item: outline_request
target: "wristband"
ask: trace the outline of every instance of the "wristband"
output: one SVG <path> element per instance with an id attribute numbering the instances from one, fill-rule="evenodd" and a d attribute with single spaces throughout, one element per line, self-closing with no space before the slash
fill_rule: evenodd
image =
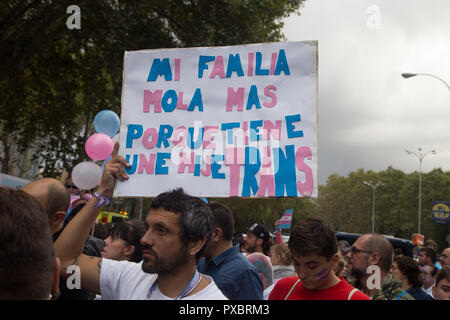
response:
<path id="1" fill-rule="evenodd" d="M 99 201 L 94 207 L 96 209 L 102 206 L 103 205 L 109 205 L 111 201 L 110 199 L 101 195 L 97 192 L 95 192 L 93 196 L 100 200 Z"/>

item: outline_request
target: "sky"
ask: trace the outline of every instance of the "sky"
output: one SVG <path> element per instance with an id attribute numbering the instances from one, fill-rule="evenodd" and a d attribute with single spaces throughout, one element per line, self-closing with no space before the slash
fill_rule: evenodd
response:
<path id="1" fill-rule="evenodd" d="M 437 76 L 450 85 L 450 0 L 306 0 L 300 11 L 286 19 L 283 31 L 288 41 L 318 40 L 318 184 L 325 184 L 330 174 L 346 175 L 359 169 L 378 171 L 386 170 L 390 166 L 408 173 L 420 170 L 418 157 L 406 154 L 405 149 L 417 152 L 419 147 L 425 152 L 436 150 L 436 155 L 427 154 L 422 163 L 422 172 L 428 172 L 436 167 L 446 171 L 450 170 L 450 90 L 440 81 L 430 76 L 418 76 L 407 79 L 401 77 L 401 73 L 427 73 Z"/>

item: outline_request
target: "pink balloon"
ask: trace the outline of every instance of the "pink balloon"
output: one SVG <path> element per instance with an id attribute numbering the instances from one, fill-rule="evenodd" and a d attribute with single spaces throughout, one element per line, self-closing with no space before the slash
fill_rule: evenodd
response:
<path id="1" fill-rule="evenodd" d="M 114 146 L 114 142 L 108 135 L 101 133 L 96 133 L 89 137 L 85 144 L 85 150 L 87 154 L 91 159 L 96 160 L 104 160 L 109 157 L 112 153 Z"/>

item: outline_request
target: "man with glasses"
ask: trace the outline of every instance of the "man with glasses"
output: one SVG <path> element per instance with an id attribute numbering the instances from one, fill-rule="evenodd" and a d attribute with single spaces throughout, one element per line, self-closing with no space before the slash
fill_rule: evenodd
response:
<path id="1" fill-rule="evenodd" d="M 445 249 L 444 249 L 441 254 L 440 259 L 440 263 L 442 267 L 447 266 L 449 266 L 450 268 L 450 247 Z"/>
<path id="2" fill-rule="evenodd" d="M 389 241 L 382 236 L 377 234 L 367 234 L 360 237 L 356 240 L 347 256 L 349 257 L 348 267 L 350 275 L 356 279 L 355 286 L 359 287 L 366 294 L 374 300 L 415 300 L 410 294 L 403 294 L 402 283 L 394 278 L 389 272 L 393 261 L 393 248 Z M 378 288 L 376 284 L 379 284 Z"/>

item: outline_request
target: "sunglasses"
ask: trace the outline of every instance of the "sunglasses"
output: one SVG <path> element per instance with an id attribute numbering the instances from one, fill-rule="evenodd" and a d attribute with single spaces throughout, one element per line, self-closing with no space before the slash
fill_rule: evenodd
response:
<path id="1" fill-rule="evenodd" d="M 69 189 L 74 189 L 78 190 L 78 187 L 74 185 L 72 185 L 66 184 L 65 187 Z"/>
<path id="2" fill-rule="evenodd" d="M 358 247 L 352 246 L 351 250 L 349 251 L 353 254 L 351 255 L 355 255 L 360 252 L 361 252 L 369 254 L 371 254 L 374 252 L 366 250 L 357 248 Z"/>

